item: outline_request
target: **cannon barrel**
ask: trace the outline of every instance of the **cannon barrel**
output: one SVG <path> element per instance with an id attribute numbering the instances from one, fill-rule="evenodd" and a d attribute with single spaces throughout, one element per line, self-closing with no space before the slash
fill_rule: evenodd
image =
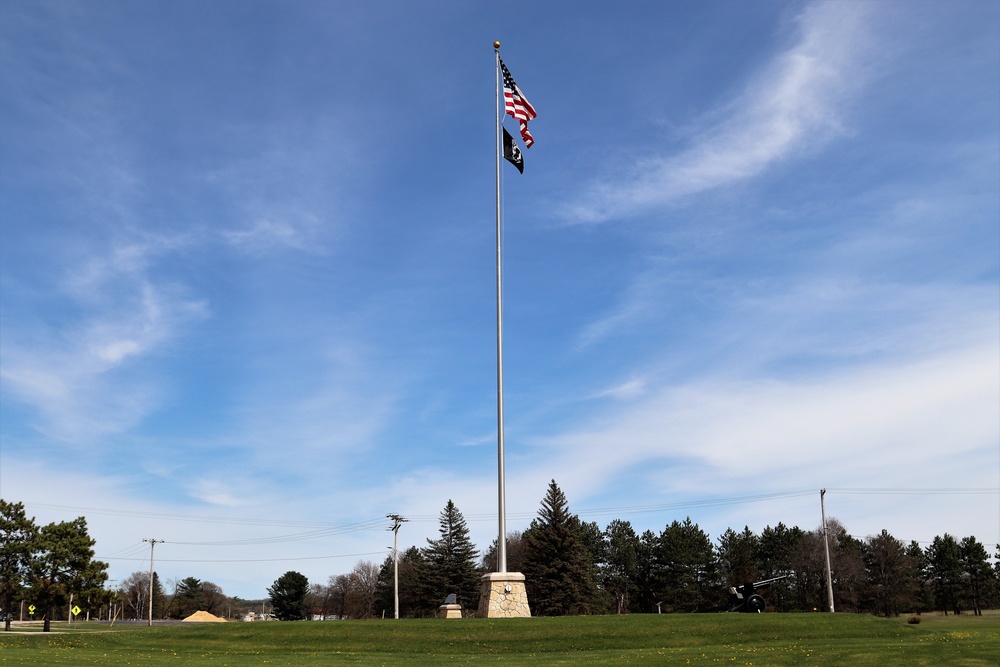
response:
<path id="1" fill-rule="evenodd" d="M 781 575 L 775 577 L 750 584 L 755 589 L 769 586 L 772 584 L 785 579 L 789 578 L 794 575 L 791 573 L 787 574 Z"/>

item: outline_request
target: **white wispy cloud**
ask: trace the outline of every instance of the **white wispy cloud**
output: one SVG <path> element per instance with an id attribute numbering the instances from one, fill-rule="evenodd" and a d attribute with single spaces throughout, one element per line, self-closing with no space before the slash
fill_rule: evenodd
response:
<path id="1" fill-rule="evenodd" d="M 230 508 L 245 507 L 252 504 L 258 496 L 251 490 L 254 486 L 246 486 L 246 480 L 240 479 L 231 479 L 228 475 L 226 480 L 212 477 L 203 477 L 193 480 L 189 484 L 189 495 L 206 505 Z"/>
<path id="2" fill-rule="evenodd" d="M 260 255 L 286 248 L 302 252 L 323 252 L 344 227 L 345 219 L 331 215 L 332 211 L 344 211 L 352 184 L 365 170 L 361 156 L 367 151 L 360 138 L 345 135 L 339 130 L 345 121 L 337 115 L 311 113 L 302 109 L 290 108 L 280 121 L 226 128 L 227 146 L 234 154 L 197 176 L 209 189 L 212 197 L 223 196 L 229 214 L 217 232 L 221 241 L 251 255 Z"/>
<path id="3" fill-rule="evenodd" d="M 594 398 L 607 398 L 632 399 L 645 393 L 647 385 L 647 379 L 639 377 L 634 377 L 606 389 L 601 390 L 594 395 Z"/>
<path id="4" fill-rule="evenodd" d="M 100 436 L 120 432 L 134 425 L 153 408 L 160 392 L 154 382 L 131 375 L 131 363 L 156 353 L 194 322 L 207 317 L 208 305 L 179 286 L 154 277 L 148 268 L 153 255 L 161 253 L 164 247 L 129 244 L 86 259 L 77 267 L 70 267 L 51 289 L 47 297 L 71 314 L 55 328 L 29 317 L 5 322 L 1 372 L 4 394 L 32 408 L 41 417 L 37 429 L 60 441 L 88 442 Z"/>
<path id="5" fill-rule="evenodd" d="M 866 19 L 872 10 L 871 3 L 827 3 L 814 4 L 798 17 L 799 39 L 790 49 L 777 55 L 740 98 L 726 105 L 725 111 L 711 114 L 722 118 L 696 134 L 693 145 L 679 153 L 650 156 L 639 161 L 632 174 L 588 187 L 588 194 L 565 209 L 566 218 L 582 222 L 599 222 L 672 202 L 690 195 L 754 177 L 781 160 L 818 147 L 846 131 L 844 115 L 853 96 L 863 87 L 869 77 L 866 58 L 871 37 Z"/>
<path id="6" fill-rule="evenodd" d="M 261 217 L 240 228 L 220 232 L 223 241 L 245 253 L 252 255 L 263 254 L 284 247 L 300 251 L 316 250 L 316 228 L 319 223 L 315 216 L 307 213 L 298 215 L 293 214 L 280 217 Z"/>
<path id="7" fill-rule="evenodd" d="M 618 474 L 640 464 L 645 471 L 687 469 L 687 475 L 670 483 L 675 492 L 719 487 L 721 480 L 767 479 L 774 488 L 787 489 L 792 478 L 804 484 L 819 481 L 846 486 L 877 485 L 887 469 L 893 470 L 893 480 L 922 478 L 937 462 L 994 445 L 1000 436 L 1000 352 L 995 343 L 1000 332 L 994 327 L 981 331 L 978 343 L 930 355 L 858 366 L 803 378 L 705 378 L 677 386 L 664 386 L 637 402 L 606 412 L 581 428 L 538 442 L 539 451 L 568 483 L 580 488 L 599 488 Z"/>

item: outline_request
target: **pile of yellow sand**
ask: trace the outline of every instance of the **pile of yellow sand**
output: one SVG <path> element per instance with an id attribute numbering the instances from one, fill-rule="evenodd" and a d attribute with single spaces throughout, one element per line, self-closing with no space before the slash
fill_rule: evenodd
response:
<path id="1" fill-rule="evenodd" d="M 226 619 L 218 617 L 206 611 L 198 611 L 188 617 L 183 619 L 183 622 L 226 622 Z"/>

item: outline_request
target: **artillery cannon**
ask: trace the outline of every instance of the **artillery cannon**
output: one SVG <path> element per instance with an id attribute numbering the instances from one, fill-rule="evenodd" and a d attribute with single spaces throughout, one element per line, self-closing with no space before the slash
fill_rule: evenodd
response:
<path id="1" fill-rule="evenodd" d="M 729 587 L 729 604 L 721 609 L 730 612 L 761 613 L 765 610 L 766 604 L 764 598 L 756 592 L 777 582 L 793 576 L 791 573 L 756 582 L 747 582 L 738 587 Z"/>

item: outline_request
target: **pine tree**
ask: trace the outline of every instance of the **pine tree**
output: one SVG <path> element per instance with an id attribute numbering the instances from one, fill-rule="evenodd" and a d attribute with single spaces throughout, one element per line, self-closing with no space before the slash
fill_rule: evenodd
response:
<path id="1" fill-rule="evenodd" d="M 863 556 L 866 570 L 868 609 L 877 615 L 888 616 L 898 616 L 904 602 L 909 599 L 916 584 L 914 565 L 906 554 L 905 545 L 884 530 L 877 536 L 871 536 L 866 539 Z"/>
<path id="2" fill-rule="evenodd" d="M 478 604 L 482 571 L 478 566 L 479 555 L 469 536 L 469 531 L 465 519 L 450 498 L 439 516 L 440 526 L 440 537 L 437 541 L 428 539 L 428 545 L 422 552 L 426 564 L 425 577 L 426 605 L 440 605 L 449 594 L 456 594 L 459 604 L 468 609 L 475 608 Z"/>
<path id="3" fill-rule="evenodd" d="M 522 531 L 515 530 L 507 532 L 506 545 L 507 572 L 523 572 L 525 559 L 525 544 Z M 497 547 L 498 541 L 495 537 L 483 557 L 482 564 L 487 572 L 496 572 L 498 568 L 498 562 Z"/>
<path id="4" fill-rule="evenodd" d="M 981 616 L 983 607 L 988 598 L 992 582 L 992 573 L 989 562 L 989 556 L 984 545 L 978 542 L 975 537 L 971 536 L 963 539 L 960 544 L 963 571 L 965 582 L 965 599 L 972 608 L 975 615 Z"/>
<path id="5" fill-rule="evenodd" d="M 176 583 L 175 592 L 168 611 L 169 617 L 177 619 L 183 619 L 200 610 L 205 610 L 205 598 L 201 580 L 194 577 L 188 577 Z"/>
<path id="6" fill-rule="evenodd" d="M 738 587 L 747 583 L 761 580 L 757 571 L 759 539 L 746 525 L 742 533 L 737 533 L 729 528 L 719 537 L 717 550 L 721 581 L 728 587 Z"/>
<path id="7" fill-rule="evenodd" d="M 164 618 L 166 613 L 167 597 L 158 574 L 154 570 L 153 575 L 153 618 Z M 146 580 L 148 583 L 148 574 Z"/>
<path id="8" fill-rule="evenodd" d="M 914 540 L 906 548 L 906 556 L 913 570 L 915 580 L 912 595 L 912 610 L 918 613 L 929 610 L 933 608 L 933 592 L 930 585 L 929 564 L 927 558 L 927 554 L 918 542 Z"/>
<path id="9" fill-rule="evenodd" d="M 38 555 L 31 563 L 32 583 L 32 595 L 36 605 L 42 609 L 44 616 L 43 631 L 49 632 L 52 614 L 56 608 L 68 602 L 70 596 L 92 587 L 101 586 L 107 578 L 106 569 L 108 564 L 93 560 L 95 541 L 88 535 L 85 517 L 80 517 L 72 521 L 55 523 L 42 527 L 37 536 Z"/>
<path id="10" fill-rule="evenodd" d="M 936 607 L 944 611 L 946 616 L 949 610 L 954 610 L 956 614 L 960 612 L 960 601 L 963 587 L 961 549 L 954 537 L 946 533 L 943 537 L 937 535 L 927 550 L 927 565 Z"/>
<path id="11" fill-rule="evenodd" d="M 26 517 L 22 503 L 9 503 L 0 498 L 0 609 L 10 612 L 29 576 L 29 566 L 37 548 L 36 541 L 38 529 L 33 520 Z M 5 631 L 10 631 L 12 614 L 7 612 L 5 619 Z"/>
<path id="12" fill-rule="evenodd" d="M 640 536 L 637 548 L 636 584 L 638 591 L 638 611 L 642 613 L 651 613 L 657 610 L 656 603 L 660 601 L 654 590 L 654 556 L 657 545 L 657 537 L 652 531 L 647 529 Z"/>
<path id="13" fill-rule="evenodd" d="M 610 522 L 604 532 L 606 564 L 602 571 L 603 587 L 613 599 L 616 613 L 620 614 L 635 611 L 632 606 L 637 604 L 638 582 L 638 570 L 639 538 L 628 521 L 615 520 Z"/>
<path id="14" fill-rule="evenodd" d="M 309 592 L 309 586 L 308 579 L 300 573 L 290 570 L 277 579 L 272 586 L 267 589 L 276 617 L 282 621 L 307 619 L 309 611 L 307 603 Z"/>
<path id="15" fill-rule="evenodd" d="M 713 548 L 709 536 L 688 518 L 683 523 L 674 521 L 661 533 L 655 554 L 657 590 L 660 594 L 664 610 L 691 612 L 713 604 L 717 595 L 717 586 Z"/>
<path id="16" fill-rule="evenodd" d="M 792 580 L 780 581 L 771 586 L 768 591 L 767 601 L 769 606 L 779 610 L 788 611 L 797 608 L 803 610 L 812 609 L 815 605 L 808 602 L 808 587 L 802 577 L 808 576 L 806 572 L 801 573 L 796 561 L 807 534 L 796 526 L 789 528 L 780 522 L 774 527 L 768 526 L 760 533 L 757 549 L 757 571 L 760 577 L 767 579 L 794 573 L 794 591 Z"/>
<path id="17" fill-rule="evenodd" d="M 572 615 L 592 613 L 598 593 L 593 577 L 589 553 L 584 544 L 580 522 L 577 516 L 570 513 L 566 498 L 553 479 L 542 502 L 538 516 L 524 534 L 527 549 L 525 566 L 526 586 L 533 612 L 541 616 Z"/>
<path id="18" fill-rule="evenodd" d="M 961 549 L 956 539 L 947 533 L 942 537 L 937 535 L 927 550 L 927 566 L 935 601 L 935 606 L 947 615 L 949 610 L 954 610 L 956 614 L 960 613 L 960 601 L 962 596 L 963 580 L 962 574 L 963 568 Z"/>

